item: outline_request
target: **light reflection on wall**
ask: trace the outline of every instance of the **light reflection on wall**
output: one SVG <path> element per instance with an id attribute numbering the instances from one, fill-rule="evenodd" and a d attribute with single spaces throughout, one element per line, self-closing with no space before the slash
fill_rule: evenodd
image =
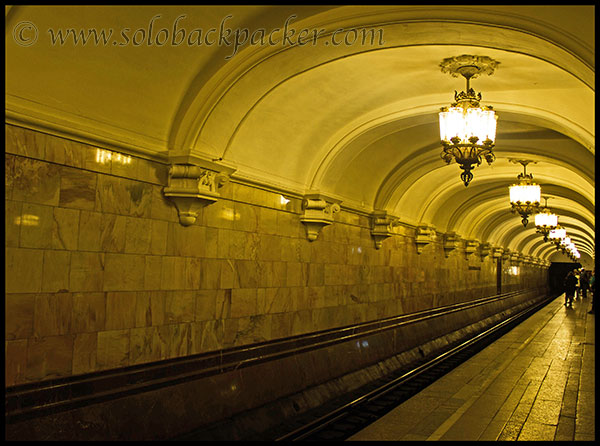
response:
<path id="1" fill-rule="evenodd" d="M 28 214 L 24 214 L 24 215 L 16 217 L 15 220 L 15 225 L 31 226 L 35 226 L 39 225 L 39 217 L 35 215 Z"/>
<path id="2" fill-rule="evenodd" d="M 131 156 L 124 155 L 120 153 L 101 149 L 97 149 L 96 158 L 96 162 L 102 164 L 106 164 L 111 161 L 126 165 L 131 163 Z"/>
<path id="3" fill-rule="evenodd" d="M 237 212 L 232 208 L 223 208 L 221 211 L 221 217 L 224 219 L 231 221 L 235 221 L 240 219 L 240 214 Z"/>
<path id="4" fill-rule="evenodd" d="M 519 267 L 517 266 L 512 266 L 508 268 L 508 274 L 511 275 L 515 275 L 515 276 L 519 274 Z"/>

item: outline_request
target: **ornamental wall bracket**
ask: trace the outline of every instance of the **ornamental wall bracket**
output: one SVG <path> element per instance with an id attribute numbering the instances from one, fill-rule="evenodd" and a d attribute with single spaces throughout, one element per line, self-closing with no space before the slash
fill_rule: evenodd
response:
<path id="1" fill-rule="evenodd" d="M 465 243 L 465 258 L 468 259 L 468 257 L 476 252 L 480 244 L 479 241 L 475 240 L 466 240 Z"/>
<path id="2" fill-rule="evenodd" d="M 512 254 L 510 250 L 509 249 L 505 249 L 502 254 L 502 259 L 503 261 L 507 261 L 511 259 Z"/>
<path id="3" fill-rule="evenodd" d="M 491 251 L 492 256 L 494 259 L 498 259 L 503 257 L 504 249 L 505 248 L 494 246 Z"/>
<path id="4" fill-rule="evenodd" d="M 184 226 L 189 226 L 195 223 L 202 208 L 215 202 L 221 197 L 218 191 L 228 180 L 233 169 L 224 167 L 208 161 L 194 160 L 198 164 L 182 163 L 175 163 L 170 166 L 168 174 L 168 184 L 163 190 L 163 195 L 173 201 L 178 211 L 180 223 Z"/>
<path id="5" fill-rule="evenodd" d="M 487 256 L 490 255 L 492 248 L 491 244 L 487 242 L 484 242 L 479 245 L 479 255 L 482 260 Z"/>
<path id="6" fill-rule="evenodd" d="M 417 248 L 417 253 L 421 254 L 425 246 L 433 242 L 435 238 L 436 234 L 435 226 L 427 224 L 423 224 L 418 226 L 416 230 L 415 241 Z"/>
<path id="7" fill-rule="evenodd" d="M 390 215 L 386 211 L 376 210 L 371 215 L 371 235 L 374 240 L 376 249 L 380 249 L 382 245 L 383 240 L 396 234 L 392 229 L 399 224 L 398 218 Z"/>
<path id="8" fill-rule="evenodd" d="M 518 265 L 522 263 L 522 257 L 520 253 L 516 252 L 512 252 L 510 257 L 510 261 L 512 265 Z"/>
<path id="9" fill-rule="evenodd" d="M 444 241 L 443 248 L 445 253 L 445 257 L 448 258 L 451 251 L 457 249 L 460 245 L 461 236 L 452 231 L 444 234 Z"/>
<path id="10" fill-rule="evenodd" d="M 309 241 L 315 241 L 318 237 L 323 227 L 333 223 L 333 215 L 341 210 L 340 205 L 341 201 L 324 195 L 319 193 L 308 193 L 303 198 L 302 205 L 303 213 L 300 220 L 306 227 L 307 237 Z"/>

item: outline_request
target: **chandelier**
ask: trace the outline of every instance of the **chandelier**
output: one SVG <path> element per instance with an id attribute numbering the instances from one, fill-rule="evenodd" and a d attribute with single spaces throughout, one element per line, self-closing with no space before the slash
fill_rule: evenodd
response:
<path id="1" fill-rule="evenodd" d="M 558 217 L 555 213 L 554 215 L 547 206 L 548 197 L 543 197 L 545 201 L 544 207 L 535 216 L 535 220 L 536 232 L 540 233 L 544 236 L 544 241 L 548 241 L 548 236 L 551 230 L 556 229 L 558 222 Z"/>
<path id="2" fill-rule="evenodd" d="M 534 212 L 539 211 L 539 207 L 541 195 L 541 190 L 540 186 L 534 183 L 532 174 L 526 174 L 526 165 L 532 161 L 526 160 L 510 160 L 511 162 L 523 164 L 524 172 L 517 176 L 518 183 L 509 187 L 511 210 L 514 213 L 518 213 L 522 218 L 522 223 L 525 228 L 528 223 L 528 217 Z"/>
<path id="3" fill-rule="evenodd" d="M 495 143 L 497 117 L 491 106 L 480 106 L 481 93 L 476 93 L 470 86 L 470 80 L 483 73 L 492 75 L 499 62 L 485 56 L 462 55 L 442 60 L 440 66 L 443 72 L 448 73 L 455 77 L 462 75 L 466 80 L 466 90 L 459 93 L 455 91 L 455 102 L 448 107 L 442 107 L 439 114 L 440 136 L 443 149 L 441 157 L 448 165 L 454 159 L 463 171 L 460 176 L 466 187 L 473 178 L 472 170 L 475 164 L 480 165 L 483 157 L 490 164 L 496 159 L 492 150 Z"/>
<path id="4" fill-rule="evenodd" d="M 556 245 L 557 249 L 559 249 L 561 243 L 564 238 L 566 238 L 566 230 L 559 225 L 557 225 L 556 229 L 550 230 L 548 235 L 548 239 Z"/>

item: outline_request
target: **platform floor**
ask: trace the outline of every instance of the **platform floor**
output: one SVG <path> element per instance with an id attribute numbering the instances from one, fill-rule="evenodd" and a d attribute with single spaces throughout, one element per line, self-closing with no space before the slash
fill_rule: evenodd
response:
<path id="1" fill-rule="evenodd" d="M 517 440 L 560 441 L 595 441 L 595 314 L 587 314 L 591 307 L 591 297 L 575 300 L 572 307 L 564 307 L 564 294 L 545 307 L 464 363 L 366 428 L 349 438 L 349 441 L 420 441 L 430 440 L 453 441 L 512 441 Z"/>

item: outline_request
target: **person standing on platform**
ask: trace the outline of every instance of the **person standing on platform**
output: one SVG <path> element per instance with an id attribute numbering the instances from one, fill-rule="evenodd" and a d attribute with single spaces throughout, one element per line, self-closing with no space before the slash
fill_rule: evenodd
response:
<path id="1" fill-rule="evenodd" d="M 580 288 L 580 295 L 582 299 L 587 297 L 587 292 L 589 287 L 589 283 L 590 271 L 584 270 L 582 268 L 582 271 L 580 275 L 580 282 L 579 280 Z"/>
<path id="2" fill-rule="evenodd" d="M 595 300 L 595 269 L 594 269 L 589 280 L 589 284 L 591 293 L 592 295 L 592 307 L 590 311 L 587 313 L 594 314 L 595 314 L 594 302 Z"/>
<path id="3" fill-rule="evenodd" d="M 577 283 L 577 279 L 573 270 L 571 270 L 567 275 L 564 281 L 565 295 L 565 301 L 564 306 L 572 305 L 576 289 Z"/>

